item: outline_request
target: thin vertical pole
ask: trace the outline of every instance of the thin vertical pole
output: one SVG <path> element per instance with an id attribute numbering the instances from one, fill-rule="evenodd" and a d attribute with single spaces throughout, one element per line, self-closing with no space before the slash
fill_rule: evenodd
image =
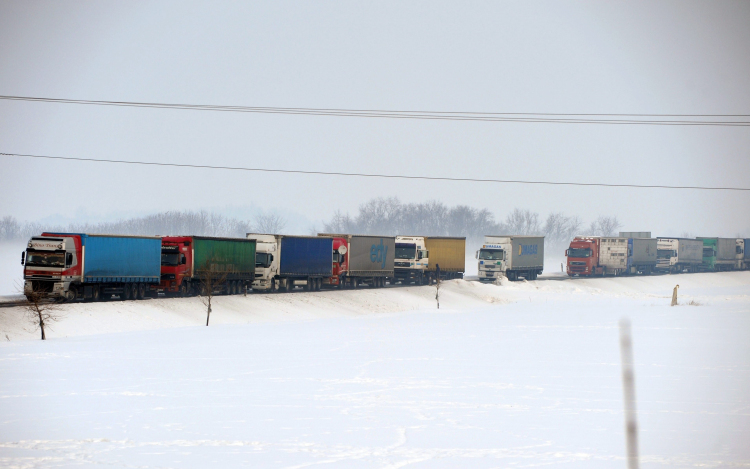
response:
<path id="1" fill-rule="evenodd" d="M 631 329 L 630 322 L 626 319 L 620 320 L 620 343 L 623 389 L 625 418 L 626 440 L 628 469 L 637 469 L 639 466 L 638 459 L 638 444 L 636 410 L 636 403 L 634 379 Z"/>

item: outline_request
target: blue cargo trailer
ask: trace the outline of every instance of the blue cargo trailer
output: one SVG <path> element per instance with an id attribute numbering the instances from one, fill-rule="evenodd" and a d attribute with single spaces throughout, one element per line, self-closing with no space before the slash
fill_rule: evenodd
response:
<path id="1" fill-rule="evenodd" d="M 83 249 L 83 283 L 115 282 L 130 283 L 159 283 L 161 271 L 161 238 L 157 237 L 114 236 L 104 235 L 91 235 L 81 234 Z"/>
<path id="2" fill-rule="evenodd" d="M 319 290 L 324 278 L 330 278 L 333 273 L 333 238 L 327 237 L 281 236 L 279 242 L 280 246 L 279 253 L 280 259 L 278 276 L 281 287 L 289 291 L 296 285 L 304 285 L 309 290 Z"/>

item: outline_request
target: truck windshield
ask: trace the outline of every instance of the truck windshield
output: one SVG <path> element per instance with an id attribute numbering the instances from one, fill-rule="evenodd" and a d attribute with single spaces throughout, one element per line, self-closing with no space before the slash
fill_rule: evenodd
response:
<path id="1" fill-rule="evenodd" d="M 270 267 L 272 260 L 271 254 L 267 253 L 260 253 L 256 252 L 256 267 L 261 267 L 266 268 Z"/>
<path id="2" fill-rule="evenodd" d="M 27 251 L 26 262 L 26 266 L 51 267 L 64 267 L 65 261 L 65 252 L 49 252 Z"/>
<path id="3" fill-rule="evenodd" d="M 481 249 L 479 255 L 479 260 L 503 260 L 503 250 L 489 249 Z"/>
<path id="4" fill-rule="evenodd" d="M 395 259 L 416 259 L 416 244 L 407 244 L 397 243 L 395 251 Z"/>
<path id="5" fill-rule="evenodd" d="M 676 256 L 676 252 L 673 250 L 657 250 L 657 258 L 660 259 L 668 259 Z"/>
<path id="6" fill-rule="evenodd" d="M 715 256 L 713 247 L 704 247 L 703 250 L 703 257 L 711 257 Z"/>
<path id="7" fill-rule="evenodd" d="M 179 253 L 169 252 L 171 253 L 162 253 L 161 258 L 161 266 L 175 266 L 179 265 L 180 255 Z"/>
<path id="8" fill-rule="evenodd" d="M 592 250 L 588 248 L 570 248 L 568 253 L 568 257 L 579 258 L 586 258 L 591 257 L 592 253 Z"/>

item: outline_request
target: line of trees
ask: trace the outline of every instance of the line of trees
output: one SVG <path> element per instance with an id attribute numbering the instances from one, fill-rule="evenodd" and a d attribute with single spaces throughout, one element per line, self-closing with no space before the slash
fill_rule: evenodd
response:
<path id="1" fill-rule="evenodd" d="M 0 218 L 0 240 L 25 240 L 46 231 L 91 233 L 96 234 L 157 235 L 177 235 L 186 234 L 204 236 L 231 237 L 245 237 L 247 232 L 280 233 L 286 225 L 285 219 L 281 216 L 273 213 L 256 215 L 252 221 L 244 221 L 205 211 L 170 211 L 141 217 L 137 217 L 110 222 L 94 223 L 73 223 L 65 225 L 52 225 L 35 222 L 21 223 L 11 215 Z"/>
<path id="2" fill-rule="evenodd" d="M 332 233 L 375 234 L 388 235 L 465 236 L 468 242 L 474 244 L 480 243 L 486 234 L 545 235 L 547 246 L 554 247 L 566 246 L 574 236 L 583 234 L 587 235 L 614 236 L 621 225 L 615 216 L 599 216 L 587 228 L 579 216 L 572 216 L 557 212 L 551 213 L 543 220 L 538 212 L 516 208 L 503 221 L 497 221 L 489 210 L 460 205 L 449 207 L 442 202 L 434 201 L 423 203 L 401 203 L 397 197 L 373 199 L 360 206 L 355 216 L 337 211 L 329 221 L 324 223 L 324 231 Z"/>
<path id="3" fill-rule="evenodd" d="M 355 215 L 336 211 L 329 221 L 323 223 L 323 231 L 333 233 L 388 235 L 464 236 L 473 245 L 480 243 L 486 234 L 544 235 L 548 246 L 552 248 L 564 246 L 575 236 L 581 234 L 607 236 L 615 236 L 621 225 L 615 216 L 599 216 L 587 228 L 580 217 L 557 212 L 551 213 L 544 219 L 537 212 L 516 208 L 501 221 L 496 220 L 488 209 L 478 209 L 464 205 L 450 206 L 434 200 L 423 203 L 402 203 L 397 197 L 373 199 L 361 205 Z M 174 235 L 187 234 L 205 236 L 245 237 L 246 233 L 283 233 L 287 220 L 275 213 L 260 214 L 248 221 L 241 220 L 206 211 L 169 211 L 151 215 L 95 224 L 81 223 L 53 226 L 36 222 L 20 223 L 12 216 L 6 216 L 0 219 L 0 240 L 24 240 L 46 231 L 141 235 Z"/>

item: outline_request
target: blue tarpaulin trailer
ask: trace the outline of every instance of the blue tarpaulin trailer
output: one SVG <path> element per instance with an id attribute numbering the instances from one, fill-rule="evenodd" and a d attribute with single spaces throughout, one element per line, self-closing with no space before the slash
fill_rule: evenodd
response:
<path id="1" fill-rule="evenodd" d="M 328 237 L 283 236 L 281 240 L 280 253 L 280 266 L 279 275 L 285 277 L 332 276 L 333 239 Z"/>

